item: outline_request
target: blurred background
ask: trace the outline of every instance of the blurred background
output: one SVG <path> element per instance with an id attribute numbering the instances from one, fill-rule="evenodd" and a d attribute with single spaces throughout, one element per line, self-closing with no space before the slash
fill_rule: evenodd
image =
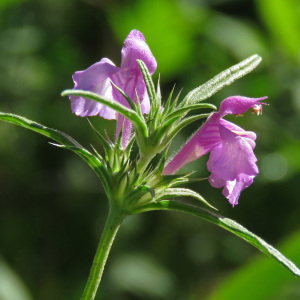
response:
<path id="1" fill-rule="evenodd" d="M 160 73 L 163 98 L 167 98 L 175 83 L 176 94 L 183 88 L 182 97 L 224 69 L 256 53 L 263 57 L 263 61 L 255 71 L 208 99 L 217 106 L 226 96 L 239 95 L 254 97 L 269 96 L 270 106 L 264 108 L 264 115 L 259 117 L 247 113 L 243 118 L 228 118 L 247 130 L 254 130 L 258 134 L 256 152 L 260 172 L 253 185 L 242 193 L 239 205 L 233 209 L 221 193 L 221 189 L 213 189 L 206 180 L 190 186 L 199 192 L 224 215 L 237 221 L 276 247 L 300 266 L 300 2 L 296 0 L 283 1 L 279 0 L 127 0 L 0 0 L 0 111 L 15 113 L 70 134 L 88 148 L 91 143 L 101 152 L 101 147 L 85 118 L 76 117 L 71 113 L 69 99 L 60 97 L 61 90 L 74 87 L 71 76 L 75 71 L 85 69 L 105 56 L 119 65 L 123 42 L 130 30 L 136 28 L 143 33 L 158 63 L 155 83 Z M 90 168 L 76 154 L 51 146 L 46 138 L 13 125 L 0 122 L 0 300 L 65 299 L 80 299 L 107 214 L 107 200 L 100 183 Z M 110 256 L 96 300 L 112 300 L 169 299 L 192 300 L 257 299 L 288 300 L 300 299 L 299 281 L 277 263 L 235 236 L 205 221 L 176 213 L 154 212 L 127 218 L 120 230 Z M 171 153 L 180 147 L 189 136 L 199 127 L 200 123 L 187 127 L 172 144 Z M 102 133 L 105 129 L 113 137 L 115 122 L 95 117 L 91 121 Z M 205 167 L 207 156 L 187 166 L 185 170 L 197 169 L 197 176 L 205 177 L 209 175 Z"/>

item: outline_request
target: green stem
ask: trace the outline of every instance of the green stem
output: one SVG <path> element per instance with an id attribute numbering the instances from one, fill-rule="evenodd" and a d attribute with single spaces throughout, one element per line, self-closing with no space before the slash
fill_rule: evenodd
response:
<path id="1" fill-rule="evenodd" d="M 81 300 L 92 300 L 95 298 L 98 287 L 100 283 L 103 271 L 112 245 L 117 232 L 121 224 L 121 223 L 125 216 L 123 212 L 119 208 L 115 206 L 111 206 L 110 208 L 108 217 L 96 252 L 90 272 L 88 280 L 86 284 L 85 289 L 81 298 Z"/>
<path id="2" fill-rule="evenodd" d="M 137 169 L 139 173 L 143 173 L 147 167 L 150 161 L 152 160 L 153 156 L 154 155 L 143 155 L 141 152 L 140 154 L 140 158 L 137 163 Z"/>

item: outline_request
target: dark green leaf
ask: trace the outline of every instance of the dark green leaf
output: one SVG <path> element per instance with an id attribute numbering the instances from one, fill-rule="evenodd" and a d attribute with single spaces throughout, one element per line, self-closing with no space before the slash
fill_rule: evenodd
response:
<path id="1" fill-rule="evenodd" d="M 175 87 L 174 85 L 173 88 L 168 98 L 164 108 L 163 115 L 168 113 L 169 111 L 169 110 L 171 103 L 173 94 Z"/>
<path id="2" fill-rule="evenodd" d="M 196 216 L 201 218 L 212 223 L 221 227 L 229 231 L 248 242 L 261 251 L 267 255 L 274 258 L 276 260 L 296 276 L 300 278 L 300 271 L 298 267 L 281 253 L 276 249 L 270 245 L 261 238 L 256 235 L 248 230 L 244 227 L 236 222 L 232 220 L 211 212 L 206 209 L 184 203 L 175 202 L 175 201 L 162 200 L 162 201 L 155 203 L 151 203 L 144 206 L 131 213 L 137 213 L 149 211 L 154 210 L 168 210 L 182 212 Z"/>
<path id="3" fill-rule="evenodd" d="M 20 116 L 8 113 L 4 113 L 0 112 L 0 120 L 6 121 L 14 124 L 28 129 L 34 131 L 47 137 L 59 143 L 57 146 L 68 149 L 72 151 L 81 157 L 95 172 L 101 180 L 103 184 L 105 189 L 108 188 L 108 179 L 105 175 L 105 171 L 99 159 L 93 155 L 70 136 L 63 132 L 50 128 L 38 123 Z"/>
<path id="4" fill-rule="evenodd" d="M 94 127 L 89 119 L 87 119 L 91 127 L 95 132 L 100 140 L 101 143 L 106 153 L 106 154 L 112 149 L 112 145 L 100 134 L 98 130 Z"/>
<path id="5" fill-rule="evenodd" d="M 130 97 L 122 90 L 111 81 L 111 83 L 114 87 L 127 101 L 132 110 L 137 111 L 137 107 L 136 105 Z"/>
<path id="6" fill-rule="evenodd" d="M 168 188 L 160 195 L 158 199 L 156 199 L 157 201 L 169 198 L 184 197 L 190 197 L 200 201 L 210 207 L 214 209 L 217 209 L 214 207 L 205 200 L 201 195 L 194 191 L 189 189 L 183 188 Z"/>
<path id="7" fill-rule="evenodd" d="M 189 117 L 184 119 L 179 123 L 176 126 L 169 135 L 168 137 L 170 140 L 173 139 L 176 134 L 186 126 L 190 124 L 191 123 L 203 118 L 207 118 L 210 114 L 199 114 L 201 115 L 197 115 Z"/>
<path id="8" fill-rule="evenodd" d="M 77 90 L 71 89 L 73 90 L 67 90 L 63 91 L 61 95 L 64 96 L 74 95 L 90 99 L 94 101 L 96 101 L 105 105 L 113 109 L 131 121 L 138 131 L 143 134 L 143 136 L 147 137 L 148 135 L 147 127 L 145 123 L 143 118 L 142 118 L 134 111 L 115 101 L 102 97 L 98 94 L 87 91 L 81 90 Z"/>
<path id="9" fill-rule="evenodd" d="M 145 63 L 141 60 L 137 60 L 137 64 L 138 63 L 144 79 L 147 90 L 151 103 L 151 107 L 153 106 L 157 107 L 159 105 L 155 102 L 157 101 L 156 96 L 156 94 L 154 84 L 152 80 L 152 78 Z"/>
<path id="10" fill-rule="evenodd" d="M 84 148 L 78 142 L 64 132 L 54 129 L 50 128 L 21 116 L 16 115 L 8 113 L 4 113 L 0 112 L 0 120 L 2 120 L 31 130 L 41 134 L 55 141 L 64 145 L 73 146 L 77 147 L 78 148 Z"/>
<path id="11" fill-rule="evenodd" d="M 225 70 L 217 75 L 213 78 L 197 88 L 188 93 L 188 94 L 182 102 L 182 106 L 184 106 L 202 101 L 208 98 L 226 86 L 230 85 L 232 83 L 236 80 L 244 76 L 249 73 L 256 68 L 261 61 L 261 57 L 257 55 L 254 55 Z"/>
<path id="12" fill-rule="evenodd" d="M 215 105 L 207 103 L 198 103 L 200 104 L 191 105 L 179 108 L 174 111 L 167 116 L 166 119 L 175 117 L 176 116 L 183 115 L 188 112 L 192 110 L 207 108 L 215 110 L 217 109 Z"/>

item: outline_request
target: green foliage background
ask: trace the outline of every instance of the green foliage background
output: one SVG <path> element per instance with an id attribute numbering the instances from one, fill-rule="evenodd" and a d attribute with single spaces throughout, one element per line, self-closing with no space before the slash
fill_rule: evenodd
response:
<path id="1" fill-rule="evenodd" d="M 262 118 L 247 114 L 241 119 L 229 118 L 246 129 L 254 131 L 258 134 L 256 152 L 260 172 L 253 185 L 242 193 L 240 204 L 233 209 L 221 194 L 221 190 L 212 188 L 205 180 L 192 186 L 225 215 L 239 222 L 274 245 L 300 266 L 300 88 L 300 3 L 296 0 L 283 1 L 279 0 L 138 0 L 125 1 L 117 0 L 1 0 L 0 5 L 0 110 L 21 115 L 66 132 L 86 146 L 92 144 L 100 150 L 101 146 L 85 119 L 74 116 L 71 112 L 68 99 L 59 97 L 63 89 L 74 87 L 70 76 L 77 70 L 83 70 L 103 57 L 108 57 L 118 65 L 123 41 L 131 29 L 136 28 L 143 32 L 150 47 L 158 62 L 155 80 L 161 75 L 162 94 L 166 99 L 174 84 L 178 93 L 183 88 L 182 96 L 224 69 L 256 53 L 264 58 L 257 70 L 213 96 L 210 101 L 216 105 L 227 96 L 240 94 L 251 97 L 269 96 L 270 106 L 265 107 Z M 33 299 L 80 299 L 107 213 L 107 202 L 102 188 L 92 170 L 73 154 L 49 145 L 47 139 L 9 124 L 0 123 L 0 300 Z M 172 299 L 189 300 L 202 299 L 260 299 L 291 300 L 300 298 L 299 282 L 283 268 L 238 238 L 210 224 L 176 213 L 155 212 L 128 218 L 119 232 L 108 263 L 97 300 Z M 113 137 L 115 122 L 93 117 L 92 121 L 99 130 Z M 174 142 L 170 151 L 175 151 L 201 124 L 196 124 L 187 128 Z M 185 170 L 198 169 L 197 176 L 208 177 L 205 167 L 207 156 L 187 166 Z"/>

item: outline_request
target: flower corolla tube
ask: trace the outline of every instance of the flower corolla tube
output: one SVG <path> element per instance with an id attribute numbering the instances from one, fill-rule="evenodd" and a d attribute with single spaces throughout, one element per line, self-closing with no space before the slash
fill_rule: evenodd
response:
<path id="1" fill-rule="evenodd" d="M 251 185 L 255 177 L 258 173 L 257 160 L 253 151 L 255 147 L 256 134 L 250 131 L 246 131 L 235 124 L 223 119 L 224 116 L 229 114 L 240 115 L 244 113 L 251 108 L 253 113 L 262 114 L 262 105 L 261 101 L 268 97 L 258 98 L 251 98 L 239 96 L 232 96 L 224 100 L 221 104 L 219 112 L 213 113 L 188 142 L 168 164 L 163 171 L 163 175 L 172 174 L 188 163 L 210 152 L 210 156 L 207 165 L 208 170 L 211 174 L 209 178 L 210 184 L 214 187 L 219 188 L 223 187 L 223 194 L 233 206 L 237 204 L 241 191 Z"/>
<path id="2" fill-rule="evenodd" d="M 138 59 L 143 61 L 146 65 L 151 75 L 153 75 L 157 67 L 157 63 L 151 51 L 148 46 L 142 33 L 137 30 L 132 30 L 124 41 L 124 45 L 121 52 L 121 67 L 114 66 L 114 63 L 107 58 L 103 58 L 98 62 L 94 64 L 87 69 L 82 71 L 78 71 L 73 74 L 74 89 L 90 91 L 96 93 L 105 98 L 116 101 L 129 108 L 129 106 L 125 98 L 113 87 L 113 83 L 122 90 L 137 104 L 137 96 L 140 103 L 142 114 L 148 114 L 150 110 L 150 102 L 145 83 L 137 62 Z M 117 125 L 116 138 L 118 137 L 122 128 L 122 147 L 126 148 L 130 140 L 132 123 L 114 110 L 98 102 L 78 96 L 72 95 L 69 98 L 71 102 L 71 108 L 73 113 L 82 117 L 98 115 L 106 119 L 113 119 L 117 120 Z"/>

